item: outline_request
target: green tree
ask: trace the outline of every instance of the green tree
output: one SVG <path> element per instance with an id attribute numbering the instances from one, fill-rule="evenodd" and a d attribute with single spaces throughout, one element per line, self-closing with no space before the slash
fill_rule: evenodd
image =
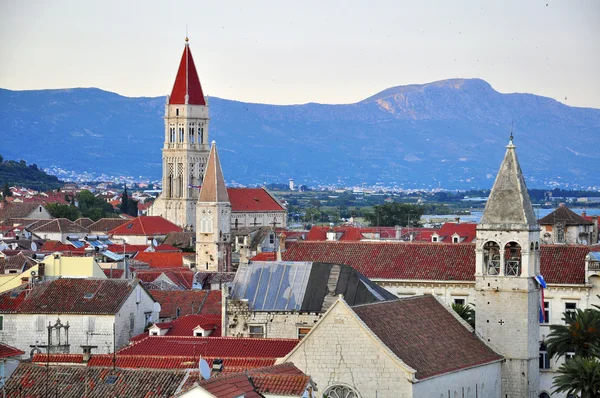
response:
<path id="1" fill-rule="evenodd" d="M 117 215 L 112 206 L 100 198 L 95 197 L 89 190 L 83 190 L 77 195 L 77 200 L 79 208 L 83 217 L 87 217 L 95 221 L 101 218 L 109 217 L 113 217 Z"/>
<path id="2" fill-rule="evenodd" d="M 122 196 L 122 201 L 120 207 L 121 212 L 125 214 L 127 214 L 134 217 L 137 217 L 138 213 L 138 202 L 128 196 L 127 187 L 125 186 Z"/>
<path id="3" fill-rule="evenodd" d="M 600 363 L 597 358 L 575 356 L 562 364 L 558 370 L 559 375 L 555 377 L 553 383 L 554 393 L 562 393 L 571 394 L 580 398 L 595 398 L 600 397 Z"/>
<path id="4" fill-rule="evenodd" d="M 418 205 L 397 203 L 393 202 L 374 206 L 373 212 L 365 213 L 364 217 L 372 226 L 418 226 L 420 225 L 419 221 L 424 212 L 423 208 Z"/>
<path id="5" fill-rule="evenodd" d="M 460 304 L 454 303 L 452 305 L 452 309 L 464 320 L 472 327 L 475 328 L 475 311 L 470 305 L 466 304 Z"/>
<path id="6" fill-rule="evenodd" d="M 77 207 L 70 205 L 63 204 L 57 203 L 51 203 L 45 206 L 48 211 L 53 217 L 58 218 L 66 218 L 72 221 L 74 221 L 80 217 L 80 213 Z"/>
<path id="7" fill-rule="evenodd" d="M 5 198 L 11 196 L 12 196 L 12 191 L 11 193 L 10 188 L 8 184 L 9 183 L 5 183 L 4 187 L 3 188 L 3 198 Z"/>
<path id="8" fill-rule="evenodd" d="M 546 341 L 547 351 L 549 356 L 562 356 L 568 352 L 574 352 L 576 356 L 583 357 L 587 357 L 600 356 L 600 312 L 596 309 L 578 309 L 572 312 L 564 312 L 563 317 L 564 325 L 550 325 L 550 333 Z"/>

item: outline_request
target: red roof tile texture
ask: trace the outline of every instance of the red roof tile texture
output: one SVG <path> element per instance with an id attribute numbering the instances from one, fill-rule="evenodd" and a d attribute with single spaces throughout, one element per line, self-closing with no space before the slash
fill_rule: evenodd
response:
<path id="1" fill-rule="evenodd" d="M 452 235 L 457 234 L 460 236 L 459 243 L 468 243 L 473 242 L 476 238 L 476 230 L 477 224 L 471 223 L 457 223 L 449 222 L 442 225 L 442 227 L 436 232 L 440 236 L 445 237 L 443 241 L 445 243 L 452 243 Z"/>
<path id="2" fill-rule="evenodd" d="M 20 304 L 12 306 L 12 311 L 22 313 L 85 314 L 116 314 L 121 306 L 139 283 L 135 280 L 95 279 L 65 278 L 36 284 L 26 297 L 20 299 L 21 292 L 16 300 L 21 299 Z M 0 294 L 0 311 L 6 311 L 4 305 L 10 306 L 11 296 L 15 289 Z"/>
<path id="3" fill-rule="evenodd" d="M 353 307 L 351 308 L 358 316 L 381 341 L 404 362 L 415 370 L 417 379 L 422 379 L 503 359 L 481 341 L 452 314 L 450 309 L 441 304 L 431 295 L 420 296 Z"/>
<path id="4" fill-rule="evenodd" d="M 172 356 L 199 355 L 211 357 L 266 358 L 282 358 L 296 346 L 299 340 L 295 339 L 267 339 L 249 338 L 215 337 L 159 336 L 150 336 L 145 339 L 133 344 L 118 351 L 119 355 L 155 355 Z"/>
<path id="5" fill-rule="evenodd" d="M 227 190 L 232 209 L 232 212 L 270 211 L 286 211 L 264 188 L 228 188 Z"/>
<path id="6" fill-rule="evenodd" d="M 171 232 L 182 232 L 182 228 L 159 216 L 140 216 L 125 223 L 109 231 L 109 235 L 143 235 L 148 236 L 161 235 L 165 235 Z"/>
<path id="7" fill-rule="evenodd" d="M 155 268 L 162 268 L 183 267 L 183 257 L 185 253 L 181 252 L 139 252 L 134 258 L 135 260 L 140 261 L 147 263 L 150 267 Z"/>
<path id="8" fill-rule="evenodd" d="M 160 303 L 161 307 L 160 318 L 177 318 L 177 308 L 180 308 L 179 316 L 194 314 L 213 314 L 221 316 L 221 292 L 214 290 L 194 290 L 170 291 L 152 290 L 151 293 L 155 300 Z"/>
<path id="9" fill-rule="evenodd" d="M 310 377 L 305 375 L 272 374 L 253 374 L 251 377 L 256 389 L 261 393 L 266 393 L 282 395 L 286 395 L 301 396 L 305 391 L 310 381 Z"/>
<path id="10" fill-rule="evenodd" d="M 7 358 L 19 356 L 25 353 L 22 351 L 11 346 L 1 343 L 0 344 L 0 358 Z"/>
<path id="11" fill-rule="evenodd" d="M 440 280 L 475 281 L 475 244 L 451 244 L 445 245 L 432 243 L 370 242 L 297 242 L 281 254 L 284 261 L 309 261 L 348 264 L 370 279 Z M 600 249 L 579 245 L 542 245 L 540 258 L 541 262 L 541 272 L 547 282 L 555 284 L 585 284 L 585 256 L 591 251 Z"/>
<path id="12" fill-rule="evenodd" d="M 176 77 L 176 78 L 169 100 L 169 104 L 186 104 L 186 94 L 188 97 L 187 104 L 196 105 L 206 105 L 205 99 L 189 45 L 186 43 L 182 56 Z"/>
<path id="13" fill-rule="evenodd" d="M 242 373 L 240 374 L 233 374 L 201 381 L 199 384 L 202 388 L 206 390 L 214 396 L 221 398 L 236 398 L 240 397 L 249 398 L 259 398 L 262 396 L 256 391 L 252 382 L 246 374 Z"/>

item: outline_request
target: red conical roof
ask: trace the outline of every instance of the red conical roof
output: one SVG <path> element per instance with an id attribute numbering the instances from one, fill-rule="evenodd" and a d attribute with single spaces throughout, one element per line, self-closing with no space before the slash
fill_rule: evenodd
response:
<path id="1" fill-rule="evenodd" d="M 206 105 L 205 99 L 190 49 L 186 38 L 186 43 L 179 67 L 174 85 L 169 100 L 169 104 L 186 104 L 185 98 L 187 93 L 188 97 L 187 104 L 198 105 Z"/>

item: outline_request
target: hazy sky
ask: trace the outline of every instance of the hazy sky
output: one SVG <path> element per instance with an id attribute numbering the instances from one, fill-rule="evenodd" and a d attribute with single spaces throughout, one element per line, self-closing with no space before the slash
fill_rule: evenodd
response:
<path id="1" fill-rule="evenodd" d="M 391 86 L 428 82 L 457 77 L 478 77 L 484 79 L 500 92 L 528 92 L 551 97 L 570 105 L 600 108 L 600 1 L 513 0 L 481 1 L 399 1 L 325 1 L 182 1 L 148 0 L 136 2 L 124 1 L 0 0 L 0 87 L 14 89 L 97 87 L 129 96 L 158 96 L 170 93 L 183 47 L 187 23 L 191 47 L 206 95 L 244 101 L 283 104 L 312 102 L 331 103 L 352 103 Z"/>

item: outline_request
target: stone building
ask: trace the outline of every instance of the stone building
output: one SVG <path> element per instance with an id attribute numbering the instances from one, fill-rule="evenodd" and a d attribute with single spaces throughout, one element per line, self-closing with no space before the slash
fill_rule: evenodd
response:
<path id="1" fill-rule="evenodd" d="M 447 306 L 433 296 L 427 295 L 361 305 L 351 306 L 341 297 L 335 302 L 304 338 L 281 362 L 292 362 L 316 382 L 319 392 L 319 396 L 353 398 L 367 397 L 392 398 L 489 397 L 500 398 L 501 363 L 502 358 L 474 335 L 471 328 Z"/>
<path id="2" fill-rule="evenodd" d="M 562 203 L 556 210 L 537 221 L 541 228 L 541 238 L 544 243 L 551 244 L 577 244 L 590 245 L 594 244 L 594 223 L 591 221 L 575 213 Z"/>
<path id="3" fill-rule="evenodd" d="M 381 288 L 347 265 L 305 262 L 301 263 L 281 262 L 253 262 L 239 267 L 232 287 L 230 296 L 223 300 L 223 335 L 239 337 L 296 338 L 304 337 L 335 301 L 340 294 L 344 295 L 346 301 L 351 304 L 362 304 L 395 299 L 396 296 Z"/>
<path id="4" fill-rule="evenodd" d="M 26 357 L 36 352 L 65 353 L 82 353 L 85 347 L 92 347 L 92 353 L 110 353 L 127 344 L 130 338 L 141 333 L 146 325 L 153 319 L 158 319 L 158 313 L 154 307 L 155 301 L 137 280 L 120 280 L 80 278 L 61 278 L 32 284 L 26 284 L 11 290 L 0 293 L 0 316 L 3 326 L 0 332 L 0 340 L 25 352 Z"/>

